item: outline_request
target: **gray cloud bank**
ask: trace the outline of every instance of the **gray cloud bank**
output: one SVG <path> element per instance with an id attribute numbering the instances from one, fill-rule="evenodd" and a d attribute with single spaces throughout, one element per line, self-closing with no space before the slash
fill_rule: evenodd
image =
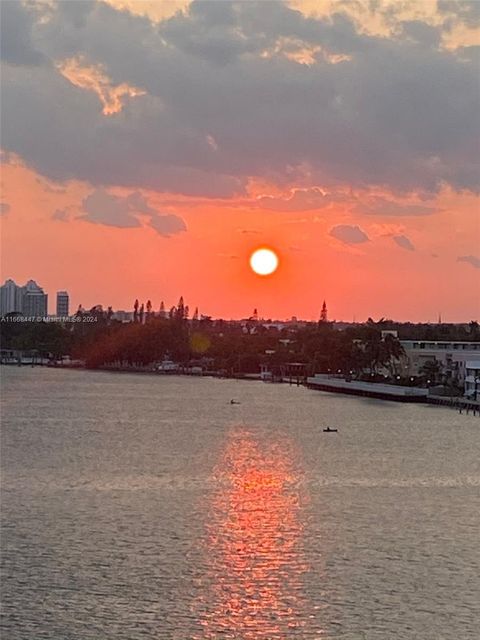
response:
<path id="1" fill-rule="evenodd" d="M 380 186 L 396 193 L 416 191 L 435 193 L 444 183 L 456 190 L 479 191 L 478 149 L 471 133 L 478 129 L 478 56 L 471 50 L 468 56 L 439 49 L 439 30 L 422 23 L 402 23 L 391 39 L 365 34 L 345 12 L 322 18 L 307 17 L 280 2 L 192 2 L 188 11 L 156 24 L 99 2 L 71 0 L 54 4 L 1 2 L 3 42 L 2 47 L 2 145 L 46 177 L 59 181 L 78 179 L 97 185 L 117 185 L 221 198 L 243 193 L 249 177 L 261 177 L 285 186 L 300 184 L 328 186 L 346 184 L 362 188 Z M 102 70 L 113 88 L 126 83 L 144 95 L 122 95 L 123 110 L 104 116 L 98 94 L 72 84 L 57 69 L 60 62 L 74 58 Z M 444 1 L 440 8 L 448 29 L 454 20 L 475 21 L 475 10 Z M 296 192 L 284 207 L 289 210 L 322 202 L 322 192 Z M 120 226 L 137 226 L 128 208 L 117 215 Z M 92 221 L 112 220 L 108 206 L 100 213 L 90 213 Z M 419 206 L 404 215 L 426 215 L 430 211 Z M 307 50 L 311 64 L 302 64 L 297 60 Z M 399 215 L 399 211 L 383 208 L 383 215 Z M 277 203 L 262 202 L 267 209 Z"/>
<path id="2" fill-rule="evenodd" d="M 148 221 L 147 225 L 164 237 L 169 237 L 186 230 L 186 225 L 182 218 L 173 214 L 161 214 L 151 207 L 140 193 L 136 192 L 124 197 L 111 194 L 102 189 L 98 189 L 86 197 L 83 201 L 83 208 L 86 213 L 79 218 L 93 223 L 122 228 L 130 228 L 143 226 L 139 216 L 146 216 Z M 55 219 L 61 219 L 58 215 Z"/>

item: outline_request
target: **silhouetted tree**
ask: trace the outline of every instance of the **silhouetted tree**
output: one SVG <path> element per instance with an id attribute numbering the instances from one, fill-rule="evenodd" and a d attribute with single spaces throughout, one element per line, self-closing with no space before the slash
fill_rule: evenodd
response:
<path id="1" fill-rule="evenodd" d="M 326 302 L 324 299 L 320 315 L 320 322 L 324 323 L 328 322 L 328 314 L 327 309 Z"/>
<path id="2" fill-rule="evenodd" d="M 480 327 L 478 322 L 472 320 L 469 324 L 469 337 L 471 341 L 475 340 L 475 341 L 480 339 Z"/>
<path id="3" fill-rule="evenodd" d="M 181 296 L 178 303 L 176 310 L 175 318 L 180 321 L 184 319 L 185 317 L 185 309 L 183 296 Z"/>
<path id="4" fill-rule="evenodd" d="M 152 316 L 152 304 L 150 299 L 148 299 L 146 305 L 146 321 L 149 322 Z"/>

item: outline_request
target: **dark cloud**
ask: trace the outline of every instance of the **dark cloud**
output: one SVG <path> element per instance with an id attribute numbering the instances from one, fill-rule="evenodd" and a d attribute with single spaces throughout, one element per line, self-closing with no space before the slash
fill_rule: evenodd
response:
<path id="1" fill-rule="evenodd" d="M 173 214 L 161 214 L 151 207 L 141 193 L 135 192 L 124 197 L 111 194 L 102 189 L 98 189 L 85 198 L 82 203 L 83 209 L 86 213 L 78 218 L 94 223 L 123 228 L 141 227 L 142 223 L 138 216 L 144 215 L 148 217 L 148 225 L 161 235 L 168 238 L 187 229 L 185 222 L 182 218 Z"/>
<path id="2" fill-rule="evenodd" d="M 476 28 L 480 27 L 480 3 L 476 0 L 437 0 L 437 8 L 439 13 L 447 16 L 454 22 L 460 22 L 470 28 Z"/>
<path id="3" fill-rule="evenodd" d="M 0 215 L 5 215 L 9 212 L 11 208 L 9 204 L 5 202 L 0 202 Z"/>
<path id="4" fill-rule="evenodd" d="M 418 20 L 402 21 L 400 25 L 403 35 L 423 45 L 433 47 L 438 47 L 440 43 L 442 33 L 440 27 L 435 27 Z"/>
<path id="5" fill-rule="evenodd" d="M 330 230 L 330 235 L 335 238 L 346 244 L 358 244 L 363 243 L 369 241 L 367 234 L 358 226 L 345 225 L 337 225 Z"/>
<path id="6" fill-rule="evenodd" d="M 158 214 L 150 218 L 149 226 L 150 226 L 161 235 L 165 237 L 169 237 L 187 230 L 186 224 L 181 217 L 171 214 L 164 214 L 162 215 Z"/>
<path id="7" fill-rule="evenodd" d="M 396 244 L 402 248 L 406 250 L 413 251 L 415 251 L 415 248 L 409 238 L 404 235 L 400 235 L 398 236 L 394 236 L 393 239 Z"/>
<path id="8" fill-rule="evenodd" d="M 470 255 L 466 256 L 462 256 L 457 258 L 457 262 L 464 262 L 469 264 L 473 267 L 477 269 L 480 269 L 480 257 Z"/>
<path id="9" fill-rule="evenodd" d="M 138 210 L 129 202 L 129 198 L 124 198 L 110 194 L 105 191 L 100 189 L 87 196 L 83 201 L 83 208 L 86 214 L 80 217 L 90 222 L 111 226 L 120 227 L 140 227 L 141 223 L 136 216 Z"/>
<path id="10" fill-rule="evenodd" d="M 35 22 L 36 14 L 16 0 L 7 0 L 0 3 L 0 48 L 1 60 L 16 65 L 37 65 L 43 62 L 45 58 L 34 46 L 32 38 L 32 28 Z"/>
<path id="11" fill-rule="evenodd" d="M 355 187 L 381 186 L 398 193 L 420 190 L 431 194 L 446 184 L 457 190 L 479 190 L 478 151 L 472 135 L 479 125 L 477 64 L 436 46 L 436 30 L 417 21 L 403 24 L 391 39 L 364 34 L 348 16 L 339 12 L 327 17 L 308 17 L 280 2 L 194 2 L 188 10 L 158 24 L 98 2 L 61 2 L 30 13 L 22 3 L 6 2 L 17 7 L 4 15 L 5 29 L 23 34 L 22 51 L 38 51 L 48 63 L 35 68 L 7 64 L 2 74 L 3 147 L 20 155 L 26 163 L 53 180 L 81 179 L 96 185 L 117 185 L 223 198 L 244 193 L 248 177 L 261 177 L 285 186 L 350 184 Z M 53 63 L 75 57 L 105 73 L 112 88 L 126 84 L 146 94 L 123 97 L 123 111 L 107 116 L 102 113 L 102 102 L 94 92 L 74 85 L 61 75 Z M 300 64 L 295 57 L 310 50 L 315 64 Z M 309 193 L 293 195 L 286 208 Z M 425 215 L 429 211 L 412 210 L 408 215 Z M 6 60 L 15 63 L 13 52 Z"/>

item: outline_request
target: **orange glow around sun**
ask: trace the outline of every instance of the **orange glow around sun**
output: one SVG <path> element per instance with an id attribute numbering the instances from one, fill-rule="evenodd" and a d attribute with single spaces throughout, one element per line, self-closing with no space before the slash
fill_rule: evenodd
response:
<path id="1" fill-rule="evenodd" d="M 274 273 L 278 267 L 279 263 L 278 255 L 273 250 L 263 247 L 253 251 L 250 257 L 250 265 L 252 269 L 256 274 L 264 276 Z"/>

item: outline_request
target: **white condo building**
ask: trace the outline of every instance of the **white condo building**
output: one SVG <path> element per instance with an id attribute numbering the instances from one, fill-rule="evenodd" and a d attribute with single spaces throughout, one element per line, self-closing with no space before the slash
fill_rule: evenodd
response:
<path id="1" fill-rule="evenodd" d="M 24 289 L 23 307 L 22 311 L 24 316 L 30 316 L 43 317 L 47 316 L 48 301 L 48 297 L 40 286 L 34 280 L 29 280 L 23 289 Z"/>
<path id="2" fill-rule="evenodd" d="M 10 313 L 19 312 L 17 313 L 22 313 L 23 309 L 23 287 L 19 286 L 12 280 L 8 279 L 0 288 L 0 317 Z"/>
<path id="3" fill-rule="evenodd" d="M 402 340 L 401 343 L 405 351 L 408 371 L 408 375 L 419 375 L 423 366 L 426 362 L 435 360 L 439 362 L 442 366 L 443 373 L 450 377 L 457 378 L 460 384 L 464 384 L 466 379 L 467 362 L 476 361 L 480 360 L 480 342 L 454 341 L 424 341 Z"/>
<path id="4" fill-rule="evenodd" d="M 0 288 L 0 317 L 10 313 L 21 313 L 25 316 L 45 317 L 47 315 L 48 297 L 40 286 L 34 280 L 29 280 L 25 286 L 19 286 L 14 281 L 9 279 Z"/>
<path id="5" fill-rule="evenodd" d="M 467 360 L 466 365 L 465 388 L 464 394 L 468 399 L 479 401 L 480 399 L 480 356 L 475 360 Z"/>

